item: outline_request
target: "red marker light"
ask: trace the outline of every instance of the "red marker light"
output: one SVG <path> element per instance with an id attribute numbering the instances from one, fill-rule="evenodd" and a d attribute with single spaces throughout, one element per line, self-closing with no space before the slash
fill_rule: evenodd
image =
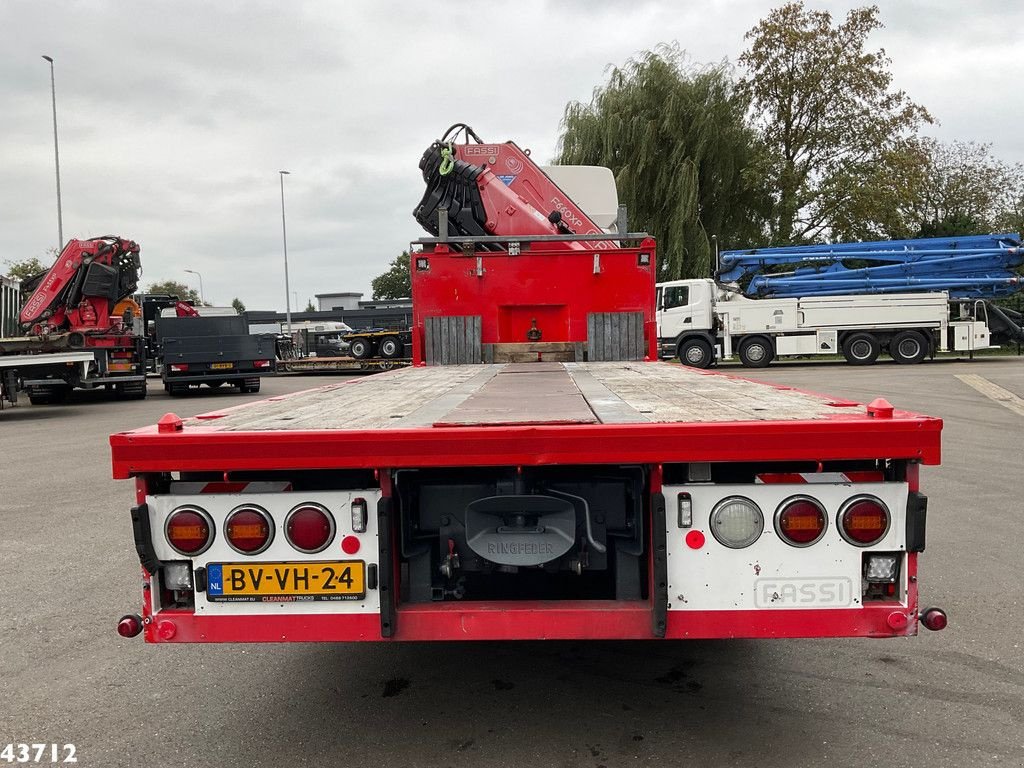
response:
<path id="1" fill-rule="evenodd" d="M 701 549 L 704 545 L 706 540 L 704 534 L 696 529 L 687 533 L 685 540 L 687 546 L 694 550 Z"/>
<path id="2" fill-rule="evenodd" d="M 142 618 L 136 615 L 131 614 L 123 616 L 119 621 L 117 627 L 117 631 L 119 635 L 125 638 L 131 638 L 137 636 L 142 630 Z"/>
<path id="3" fill-rule="evenodd" d="M 948 618 L 946 613 L 940 608 L 929 608 L 922 612 L 920 616 L 921 623 L 928 629 L 932 631 L 939 631 L 945 629 L 948 624 Z"/>

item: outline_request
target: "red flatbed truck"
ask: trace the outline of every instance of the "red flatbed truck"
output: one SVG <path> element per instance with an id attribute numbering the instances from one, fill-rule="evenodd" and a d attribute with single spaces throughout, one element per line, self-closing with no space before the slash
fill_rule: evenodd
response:
<path id="1" fill-rule="evenodd" d="M 946 626 L 941 609 L 920 610 L 916 563 L 925 543 L 926 499 L 919 490 L 919 468 L 939 463 L 941 420 L 897 410 L 880 398 L 868 406 L 658 361 L 654 314 L 655 242 L 645 235 L 533 234 L 522 236 L 448 234 L 442 219 L 438 236 L 420 241 L 412 259 L 415 366 L 189 418 L 167 414 L 155 426 L 111 436 L 114 477 L 136 479 L 133 533 L 143 569 L 143 609 L 119 620 L 121 635 L 143 634 L 148 642 L 218 642 L 825 637 L 897 637 Z"/>

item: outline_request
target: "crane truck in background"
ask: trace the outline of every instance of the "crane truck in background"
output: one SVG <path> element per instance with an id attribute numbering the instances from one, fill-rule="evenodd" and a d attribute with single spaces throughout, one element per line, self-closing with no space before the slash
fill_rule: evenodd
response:
<path id="1" fill-rule="evenodd" d="M 115 235 L 68 241 L 48 271 L 23 282 L 22 288 L 30 292 L 19 313 L 18 322 L 24 335 L 0 338 L 0 401 L 16 402 L 19 391 L 24 391 L 34 405 L 62 402 L 73 388 L 92 389 L 102 387 L 125 399 L 140 399 L 146 396 L 145 361 L 145 340 L 136 318 L 137 308 L 130 299 L 137 287 L 141 267 L 138 244 Z"/>
<path id="2" fill-rule="evenodd" d="M 131 519 L 142 572 L 141 611 L 120 618 L 117 632 L 154 643 L 561 639 L 669 639 L 759 637 L 897 637 L 946 626 L 943 610 L 921 606 L 918 559 L 925 546 L 927 498 L 920 492 L 921 465 L 939 463 L 941 420 L 898 410 L 881 398 L 866 406 L 658 361 L 655 302 L 656 242 L 645 233 L 608 233 L 586 213 L 565 174 L 557 184 L 514 143 L 484 143 L 467 127 L 461 143 L 455 126 L 427 149 L 421 164 L 426 192 L 414 215 L 434 236 L 415 242 L 411 260 L 414 366 L 190 418 L 167 414 L 155 425 L 111 436 L 113 474 L 136 483 Z"/>
<path id="3" fill-rule="evenodd" d="M 760 249 L 722 252 L 715 279 L 676 280 L 657 285 L 658 333 L 662 357 L 678 357 L 684 364 L 702 369 L 735 356 L 747 367 L 767 367 L 776 357 L 842 354 L 851 365 L 872 365 L 884 350 L 896 363 L 915 364 L 938 352 L 977 352 L 1024 339 L 1024 324 L 1020 313 L 993 302 L 1024 289 L 1020 271 L 1024 258 L 1020 234 L 990 235 Z"/>

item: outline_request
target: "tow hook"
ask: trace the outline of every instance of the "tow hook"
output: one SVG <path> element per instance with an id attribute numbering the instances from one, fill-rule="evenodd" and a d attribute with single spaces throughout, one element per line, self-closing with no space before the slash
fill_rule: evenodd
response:
<path id="1" fill-rule="evenodd" d="M 137 636 L 142 631 L 143 625 L 143 621 L 141 617 L 136 614 L 129 614 L 124 616 L 118 621 L 117 628 L 118 634 L 125 638 L 131 638 Z"/>
<path id="2" fill-rule="evenodd" d="M 945 629 L 948 624 L 948 618 L 946 613 L 942 608 L 932 607 L 919 612 L 919 620 L 922 625 L 929 630 L 934 631 L 939 631 Z"/>

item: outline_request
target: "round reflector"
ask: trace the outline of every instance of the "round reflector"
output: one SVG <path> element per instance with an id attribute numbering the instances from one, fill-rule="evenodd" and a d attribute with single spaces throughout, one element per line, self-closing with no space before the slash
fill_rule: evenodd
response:
<path id="1" fill-rule="evenodd" d="M 881 501 L 871 496 L 860 496 L 849 499 L 841 508 L 838 515 L 839 530 L 845 540 L 857 546 L 870 546 L 881 540 L 888 531 L 890 517 L 887 509 Z"/>
<path id="2" fill-rule="evenodd" d="M 288 541 L 298 551 L 310 554 L 319 552 L 326 548 L 334 537 L 335 531 L 335 524 L 333 518 L 327 509 L 317 504 L 308 503 L 297 506 L 289 512 L 285 522 L 285 530 Z"/>
<path id="3" fill-rule="evenodd" d="M 260 507 L 249 505 L 235 508 L 228 516 L 225 522 L 224 529 L 225 538 L 234 550 L 247 555 L 253 555 L 261 553 L 269 547 L 273 536 L 273 523 L 268 513 Z"/>
<path id="4" fill-rule="evenodd" d="M 797 496 L 785 500 L 776 512 L 775 527 L 779 536 L 790 545 L 804 547 L 816 543 L 824 535 L 827 525 L 827 517 L 823 507 L 817 500 L 804 496 Z"/>
<path id="5" fill-rule="evenodd" d="M 165 535 L 172 548 L 180 554 L 191 557 L 197 556 L 203 552 L 213 543 L 213 524 L 211 519 L 205 511 L 197 507 L 179 507 L 168 517 L 165 526 Z"/>
<path id="6" fill-rule="evenodd" d="M 724 499 L 715 506 L 711 514 L 710 523 L 711 532 L 720 543 L 730 548 L 744 548 L 755 542 L 763 531 L 764 521 L 762 512 L 754 502 L 744 497 L 735 496 Z"/>

